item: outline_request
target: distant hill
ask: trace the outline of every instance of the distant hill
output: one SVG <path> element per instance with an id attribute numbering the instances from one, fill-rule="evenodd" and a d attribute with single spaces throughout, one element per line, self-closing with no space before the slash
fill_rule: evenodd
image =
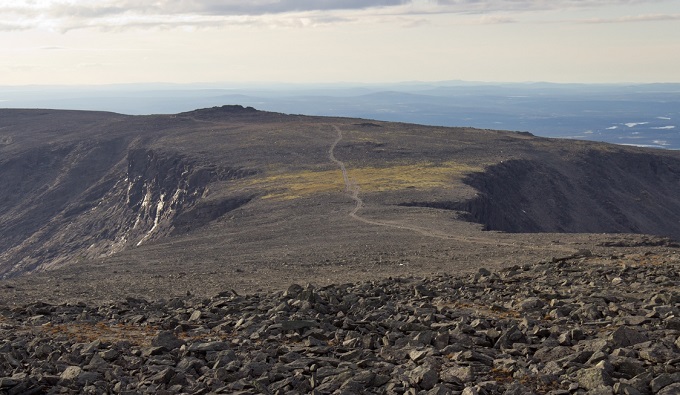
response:
<path id="1" fill-rule="evenodd" d="M 296 276 L 303 270 L 326 270 L 332 280 L 334 271 L 350 267 L 358 277 L 364 271 L 416 270 L 434 262 L 459 268 L 568 254 L 583 247 L 594 248 L 618 237 L 601 233 L 637 233 L 680 238 L 680 152 L 536 137 L 530 134 L 481 129 L 425 126 L 360 119 L 288 115 L 239 106 L 222 106 L 168 115 L 131 116 L 104 112 L 0 109 L 0 273 L 7 278 L 60 267 L 110 278 L 124 278 L 131 283 L 143 277 L 148 288 L 171 280 L 177 290 L 188 275 L 204 273 L 206 284 L 239 273 L 241 279 Z"/>
<path id="2" fill-rule="evenodd" d="M 161 84 L 59 87 L 0 87 L 0 107 L 21 108 L 52 108 L 109 111 L 135 115 L 158 114 L 172 114 L 204 107 L 220 106 L 225 103 L 237 103 L 268 111 L 319 116 L 338 116 L 441 126 L 464 127 L 527 131 L 539 136 L 587 140 L 676 150 L 680 150 L 680 84 L 564 84 L 542 83 L 493 83 L 446 81 L 385 84 L 313 84 L 307 85 L 285 84 L 241 85 L 229 84 L 193 84 L 183 85 Z"/>

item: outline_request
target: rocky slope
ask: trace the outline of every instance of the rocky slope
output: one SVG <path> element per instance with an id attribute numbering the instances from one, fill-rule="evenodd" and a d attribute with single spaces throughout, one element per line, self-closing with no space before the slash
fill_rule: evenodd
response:
<path id="1" fill-rule="evenodd" d="M 89 260 L 114 254 L 126 248 L 201 226 L 248 201 L 248 195 L 197 205 L 211 183 L 242 178 L 253 173 L 248 170 L 198 163 L 197 159 L 177 150 L 153 147 L 151 143 L 158 135 L 140 133 L 131 118 L 114 114 L 99 113 L 36 111 L 6 111 L 1 119 L 6 123 L 1 132 L 10 133 L 1 149 L 4 155 L 0 164 L 0 201 L 0 216 L 3 224 L 0 241 L 0 275 L 10 277 L 38 269 L 43 270 L 69 262 Z M 146 120 L 153 125 L 159 126 L 152 120 Z M 82 120 L 82 125 L 71 125 Z"/>
<path id="2" fill-rule="evenodd" d="M 248 201 L 247 197 L 217 203 L 218 207 L 207 205 L 194 207 L 204 193 L 209 183 L 241 177 L 248 173 L 240 170 L 220 169 L 198 165 L 176 153 L 167 153 L 141 148 L 117 146 L 111 147 L 68 147 L 53 157 L 43 152 L 35 155 L 50 162 L 46 164 L 24 162 L 1 167 L 2 181 L 16 177 L 16 183 L 6 182 L 11 186 L 5 191 L 16 195 L 7 197 L 4 233 L 7 237 L 2 240 L 2 274 L 9 276 L 60 265 L 71 260 L 86 260 L 114 254 L 130 246 L 138 246 L 149 240 L 169 235 L 171 231 L 182 232 L 190 226 L 199 227 L 206 221 L 220 215 Z M 21 167 L 32 176 L 43 171 L 39 166 L 57 170 L 51 175 L 41 175 L 50 178 L 35 191 L 36 181 L 16 170 L 14 166 Z M 28 189 L 28 193 L 16 193 Z"/>
<path id="3" fill-rule="evenodd" d="M 594 255 L 587 251 L 546 262 L 513 266 L 495 272 L 484 269 L 466 276 L 409 277 L 320 287 L 292 284 L 286 291 L 241 295 L 227 289 L 209 299 L 186 297 L 152 300 L 130 298 L 105 304 L 81 303 L 48 304 L 43 302 L 0 306 L 0 392 L 10 394 L 68 393 L 159 394 L 191 393 L 268 394 L 460 394 L 466 395 L 589 394 L 680 394 L 680 276 L 680 257 L 674 249 L 662 254 Z"/>
<path id="4" fill-rule="evenodd" d="M 95 265 L 138 274 L 141 266 L 155 261 L 165 270 L 184 272 L 186 265 L 199 265 L 206 273 L 224 270 L 224 266 L 262 268 L 286 265 L 311 266 L 324 262 L 340 265 L 365 259 L 397 265 L 430 266 L 443 262 L 458 262 L 452 271 L 522 259 L 548 257 L 566 249 L 588 247 L 607 240 L 608 236 L 533 236 L 521 232 L 649 233 L 679 238 L 680 232 L 680 153 L 594 143 L 536 138 L 528 134 L 463 128 L 444 128 L 351 119 L 309 117 L 268 113 L 238 106 L 226 106 L 173 115 L 131 116 L 107 113 L 46 110 L 0 110 L 0 275 L 6 278 L 72 265 L 77 273 Z M 464 219 L 482 224 L 486 229 L 517 233 L 513 235 L 484 232 Z M 346 166 L 344 177 L 337 164 Z"/>

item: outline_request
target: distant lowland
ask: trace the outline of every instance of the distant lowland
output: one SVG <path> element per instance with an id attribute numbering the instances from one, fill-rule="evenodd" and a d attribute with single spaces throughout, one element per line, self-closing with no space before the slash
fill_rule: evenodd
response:
<path id="1" fill-rule="evenodd" d="M 484 83 L 450 81 L 433 83 L 416 82 L 393 84 L 218 84 L 144 84 L 70 87 L 62 86 L 0 87 L 0 108 L 49 108 L 109 111 L 132 115 L 153 114 L 172 114 L 197 108 L 236 104 L 255 107 L 261 110 L 292 114 L 350 117 L 439 126 L 457 126 L 529 132 L 538 136 L 608 142 L 616 144 L 675 150 L 680 149 L 680 84 L 564 84 L 542 83 Z"/>

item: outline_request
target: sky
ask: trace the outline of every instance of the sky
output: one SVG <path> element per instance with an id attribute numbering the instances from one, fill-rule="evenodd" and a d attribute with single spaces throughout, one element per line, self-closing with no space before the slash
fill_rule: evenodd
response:
<path id="1" fill-rule="evenodd" d="M 680 0 L 277 0 L 22 0 L 0 0 L 0 85 L 86 85 L 138 83 L 190 83 L 207 82 L 262 83 L 273 82 L 300 83 L 381 83 L 407 81 L 445 81 L 449 80 L 518 82 L 535 81 L 594 83 L 680 82 Z"/>

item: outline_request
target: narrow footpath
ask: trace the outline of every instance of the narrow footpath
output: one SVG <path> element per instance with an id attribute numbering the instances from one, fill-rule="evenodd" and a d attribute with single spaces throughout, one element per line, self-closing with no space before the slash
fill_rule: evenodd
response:
<path id="1" fill-rule="evenodd" d="M 502 242 L 485 238 L 474 237 L 468 236 L 454 235 L 428 228 L 391 221 L 385 221 L 370 219 L 365 217 L 360 214 L 361 209 L 365 206 L 360 194 L 360 186 L 354 180 L 350 179 L 348 171 L 345 163 L 337 158 L 334 152 L 336 147 L 343 139 L 343 131 L 336 125 L 332 125 L 337 133 L 337 137 L 330 146 L 328 153 L 330 161 L 336 164 L 341 170 L 345 187 L 345 190 L 355 203 L 354 207 L 349 214 L 350 217 L 356 220 L 367 224 L 415 232 L 424 236 L 470 243 L 531 249 L 536 250 L 563 251 L 564 252 L 573 253 L 577 251 L 576 249 L 560 246 L 552 246 L 548 248 L 541 246 L 528 245 Z"/>

